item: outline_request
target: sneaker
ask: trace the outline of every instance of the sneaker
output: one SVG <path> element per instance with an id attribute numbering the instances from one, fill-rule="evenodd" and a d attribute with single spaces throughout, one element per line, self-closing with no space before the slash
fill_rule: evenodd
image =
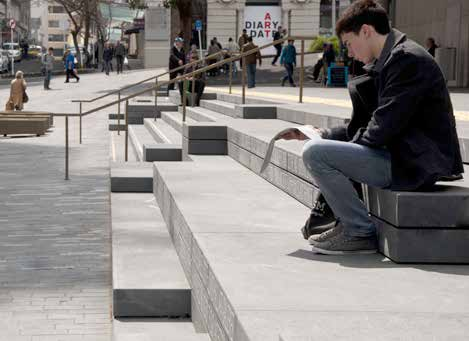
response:
<path id="1" fill-rule="evenodd" d="M 322 197 L 321 197 L 316 200 L 312 209 L 309 217 L 305 223 L 301 230 L 303 237 L 307 240 L 312 235 L 319 234 L 335 226 L 335 218 L 333 212 Z"/>
<path id="2" fill-rule="evenodd" d="M 283 79 L 281 81 L 281 86 L 284 87 L 285 85 L 285 81 L 287 80 Z"/>
<path id="3" fill-rule="evenodd" d="M 359 254 L 373 254 L 377 252 L 377 240 L 375 236 L 367 237 L 350 237 L 345 235 L 343 230 L 334 236 L 329 238 L 322 242 L 315 242 L 312 246 L 312 251 L 319 254 L 330 255 Z"/>
<path id="4" fill-rule="evenodd" d="M 343 231 L 343 226 L 344 225 L 340 224 L 340 221 L 336 221 L 334 227 L 331 228 L 319 234 L 314 234 L 309 236 L 308 241 L 310 245 L 314 245 L 317 243 L 321 243 L 339 234 Z"/>

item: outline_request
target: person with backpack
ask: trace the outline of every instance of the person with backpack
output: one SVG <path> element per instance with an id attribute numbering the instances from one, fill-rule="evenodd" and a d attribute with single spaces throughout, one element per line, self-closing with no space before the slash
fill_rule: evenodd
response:
<path id="1" fill-rule="evenodd" d="M 67 50 L 67 52 L 65 62 L 66 78 L 65 83 L 69 83 L 69 80 L 70 76 L 74 77 L 78 83 L 80 79 L 77 75 L 76 72 L 75 56 L 69 51 L 71 50 Z"/>
<path id="2" fill-rule="evenodd" d="M 280 61 L 280 64 L 284 66 L 286 71 L 286 75 L 283 78 L 281 83 L 282 87 L 284 86 L 286 81 L 289 81 L 291 87 L 296 87 L 293 77 L 294 70 L 296 66 L 296 49 L 294 45 L 294 40 L 289 38 L 288 43 L 282 50 Z"/>

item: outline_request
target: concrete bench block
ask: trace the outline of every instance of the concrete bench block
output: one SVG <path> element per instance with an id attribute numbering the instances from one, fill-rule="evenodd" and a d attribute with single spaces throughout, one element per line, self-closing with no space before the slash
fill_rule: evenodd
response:
<path id="1" fill-rule="evenodd" d="M 198 122 L 196 123 L 184 124 L 183 131 L 183 136 L 191 140 L 227 140 L 227 126 L 225 125 L 213 122 Z"/>
<path id="2" fill-rule="evenodd" d="M 149 145 L 143 144 L 143 157 L 144 161 L 150 162 L 159 161 L 182 161 L 182 149 L 181 145 L 173 144 L 153 144 Z"/>
<path id="3" fill-rule="evenodd" d="M 44 135 L 49 128 L 49 118 L 34 118 L 8 117 L 0 118 L 0 135 L 25 134 Z"/>
<path id="4" fill-rule="evenodd" d="M 153 171 L 151 166 L 143 163 L 111 163 L 111 192 L 138 192 L 153 193 Z"/>
<path id="5" fill-rule="evenodd" d="M 399 228 L 377 218 L 373 218 L 377 228 L 379 244 L 379 251 L 395 262 L 400 263 L 446 263 L 469 264 L 469 229 L 460 229 L 436 227 L 432 228 L 428 227 L 422 228 Z"/>
<path id="6" fill-rule="evenodd" d="M 460 149 L 462 158 L 464 163 L 469 163 L 469 138 L 463 137 L 460 136 L 459 139 Z"/>
<path id="7" fill-rule="evenodd" d="M 183 149 L 186 154 L 203 155 L 227 155 L 227 140 L 205 140 L 187 139 L 185 136 L 183 139 Z"/>
<path id="8" fill-rule="evenodd" d="M 364 186 L 365 200 L 371 213 L 383 220 L 395 226 L 407 228 L 417 227 L 422 229 L 427 228 L 431 229 L 439 227 L 448 228 L 456 228 L 469 229 L 469 188 L 465 187 L 458 187 L 454 181 L 453 185 L 438 185 L 434 186 L 434 191 L 430 192 L 398 192 L 374 188 L 368 186 Z"/>
<path id="9" fill-rule="evenodd" d="M 236 117 L 247 119 L 277 119 L 277 106 L 273 105 L 269 106 L 260 104 L 248 104 L 246 105 L 235 105 Z"/>

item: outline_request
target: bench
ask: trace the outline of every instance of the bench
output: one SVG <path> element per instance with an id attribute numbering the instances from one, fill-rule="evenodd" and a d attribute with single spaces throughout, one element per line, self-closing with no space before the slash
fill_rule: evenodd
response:
<path id="1" fill-rule="evenodd" d="M 47 112 L 31 111 L 0 111 L 0 115 L 8 115 L 21 116 L 34 118 L 37 117 L 48 117 L 50 126 L 53 126 L 53 116 L 52 114 Z"/>
<path id="2" fill-rule="evenodd" d="M 3 134 L 4 136 L 18 134 L 33 134 L 39 136 L 44 135 L 49 128 L 49 119 L 45 117 L 44 118 L 14 117 L 0 117 L 0 134 Z"/>

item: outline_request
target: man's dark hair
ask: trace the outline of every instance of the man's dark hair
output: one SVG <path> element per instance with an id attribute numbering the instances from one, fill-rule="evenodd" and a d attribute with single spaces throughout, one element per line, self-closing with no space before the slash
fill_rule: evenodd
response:
<path id="1" fill-rule="evenodd" d="M 245 29 L 243 29 L 243 33 L 247 33 L 247 30 Z"/>
<path id="2" fill-rule="evenodd" d="M 343 34 L 353 32 L 358 35 L 362 26 L 366 24 L 374 27 L 377 33 L 384 35 L 389 33 L 391 29 L 388 16 L 384 8 L 374 0 L 359 0 L 350 5 L 350 6 L 343 14 L 336 25 L 336 33 L 339 37 Z"/>
<path id="3" fill-rule="evenodd" d="M 253 42 L 253 38 L 251 36 L 247 38 L 248 43 L 249 42 Z"/>
<path id="4" fill-rule="evenodd" d="M 53 51 L 54 50 L 53 47 L 49 47 L 48 49 L 49 51 Z"/>

